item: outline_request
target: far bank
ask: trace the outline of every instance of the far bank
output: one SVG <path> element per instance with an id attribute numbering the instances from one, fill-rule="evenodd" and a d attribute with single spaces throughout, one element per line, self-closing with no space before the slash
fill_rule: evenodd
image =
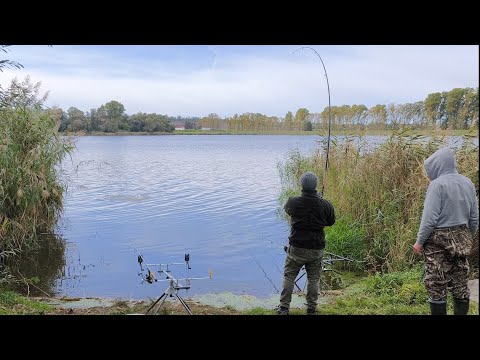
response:
<path id="1" fill-rule="evenodd" d="M 314 135 L 325 136 L 328 134 L 326 130 L 308 131 L 277 131 L 255 132 L 233 132 L 218 130 L 178 130 L 171 133 L 165 132 L 127 132 L 121 131 L 112 133 L 110 132 L 94 132 L 88 133 L 83 131 L 77 132 L 61 132 L 60 134 L 64 136 L 143 136 L 176 135 L 279 135 L 310 136 Z M 425 136 L 466 136 L 479 137 L 479 133 L 478 129 L 470 130 L 446 130 L 418 129 L 414 130 L 408 129 L 404 129 L 412 133 Z M 368 130 L 331 130 L 331 136 L 388 136 L 396 132 L 402 132 L 402 130 L 379 130 L 372 129 Z"/>

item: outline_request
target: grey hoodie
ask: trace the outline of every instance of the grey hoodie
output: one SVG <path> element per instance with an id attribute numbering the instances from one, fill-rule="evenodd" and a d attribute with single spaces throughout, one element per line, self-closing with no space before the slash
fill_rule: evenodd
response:
<path id="1" fill-rule="evenodd" d="M 474 235 L 478 227 L 479 218 L 475 187 L 470 179 L 458 173 L 455 162 L 454 153 L 450 148 L 441 148 L 425 160 L 424 164 L 427 174 L 431 181 L 428 188 L 426 195 L 423 212 L 416 243 L 423 245 L 430 235 L 434 228 L 440 228 L 451 227 L 459 225 L 466 225 Z"/>

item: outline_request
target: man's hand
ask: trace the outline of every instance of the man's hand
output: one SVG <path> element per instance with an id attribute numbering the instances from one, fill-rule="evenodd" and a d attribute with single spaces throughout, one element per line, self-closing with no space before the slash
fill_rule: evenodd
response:
<path id="1" fill-rule="evenodd" d="M 421 254 L 423 246 L 417 243 L 416 242 L 413 246 L 413 251 L 417 254 Z"/>

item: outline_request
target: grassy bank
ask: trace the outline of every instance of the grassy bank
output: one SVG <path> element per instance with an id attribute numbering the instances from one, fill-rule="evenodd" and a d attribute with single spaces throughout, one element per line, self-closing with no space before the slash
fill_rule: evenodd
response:
<path id="1" fill-rule="evenodd" d="M 319 306 L 318 311 L 320 315 L 429 315 L 430 313 L 425 286 L 419 280 L 422 271 L 417 267 L 403 272 L 394 272 L 384 275 L 377 274 L 368 276 L 355 281 L 342 290 L 331 295 L 327 303 Z M 270 315 L 276 313 L 272 310 L 258 308 L 245 312 L 245 314 Z M 468 315 L 479 315 L 478 302 L 471 301 Z M 453 314 L 453 300 L 449 296 L 447 314 Z M 292 314 L 304 314 L 305 309 L 293 309 Z"/>
<path id="2" fill-rule="evenodd" d="M 335 253 L 362 261 L 354 264 L 358 268 L 373 272 L 380 271 L 384 272 L 409 269 L 419 258 L 412 253 L 411 247 L 415 241 L 423 208 L 424 197 L 429 183 L 422 162 L 435 151 L 446 144 L 446 138 L 442 136 L 433 136 L 428 139 L 412 132 L 392 133 L 386 142 L 372 150 L 366 140 L 361 137 L 349 137 L 343 142 L 333 140 L 330 150 L 324 197 L 332 201 L 338 218 L 336 224 L 326 230 L 327 250 Z M 289 196 L 300 193 L 298 179 L 304 171 L 314 171 L 322 182 L 325 163 L 325 150 L 326 146 L 325 142 L 311 154 L 306 156 L 297 151 L 290 153 L 288 159 L 279 167 L 282 183 L 281 204 Z M 479 155 L 478 148 L 466 136 L 460 147 L 455 150 L 458 170 L 462 174 L 470 178 L 478 188 L 478 165 Z"/>
<path id="3" fill-rule="evenodd" d="M 30 299 L 15 292 L 8 290 L 0 288 L 0 315 L 39 315 L 48 313 L 54 311 L 54 309 L 52 306 L 40 301 Z"/>
<path id="4" fill-rule="evenodd" d="M 427 301 L 427 294 L 422 282 L 420 283 L 421 271 L 418 266 L 407 271 L 391 273 L 383 275 L 377 274 L 359 278 L 346 273 L 342 276 L 342 281 L 345 287 L 340 290 L 324 291 L 321 295 L 327 302 L 318 306 L 319 315 L 429 315 L 430 311 Z M 11 314 L 15 315 L 28 314 L 41 314 L 62 315 L 66 314 L 89 315 L 111 315 L 144 314 L 152 302 L 137 302 L 118 300 L 108 307 L 72 308 L 65 307 L 57 308 L 40 299 L 29 299 L 13 292 L 0 289 L 0 314 Z M 276 315 L 274 310 L 259 307 L 243 311 L 239 311 L 229 306 L 219 308 L 200 304 L 187 299 L 194 315 Z M 181 305 L 177 303 L 167 302 L 158 314 L 165 315 L 186 315 L 185 311 Z M 469 315 L 478 315 L 478 302 L 471 301 Z M 305 309 L 295 308 L 290 310 L 292 315 L 305 315 Z M 451 296 L 448 300 L 448 314 L 454 314 Z"/>

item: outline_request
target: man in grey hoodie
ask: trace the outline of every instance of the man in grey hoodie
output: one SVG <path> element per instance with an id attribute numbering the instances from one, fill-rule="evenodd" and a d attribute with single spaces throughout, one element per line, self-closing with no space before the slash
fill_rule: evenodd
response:
<path id="1" fill-rule="evenodd" d="M 470 253 L 474 236 L 478 227 L 479 213 L 475 187 L 470 179 L 458 173 L 455 162 L 454 153 L 451 149 L 441 148 L 425 160 L 424 164 L 427 174 L 431 181 L 427 190 L 421 222 L 416 242 L 413 246 L 414 253 L 420 254 L 423 248 L 425 259 L 425 285 L 429 295 L 430 310 L 432 315 L 447 315 L 447 291 L 451 290 L 454 301 L 454 315 L 467 315 L 469 306 L 468 272 L 470 268 L 466 256 Z"/>

